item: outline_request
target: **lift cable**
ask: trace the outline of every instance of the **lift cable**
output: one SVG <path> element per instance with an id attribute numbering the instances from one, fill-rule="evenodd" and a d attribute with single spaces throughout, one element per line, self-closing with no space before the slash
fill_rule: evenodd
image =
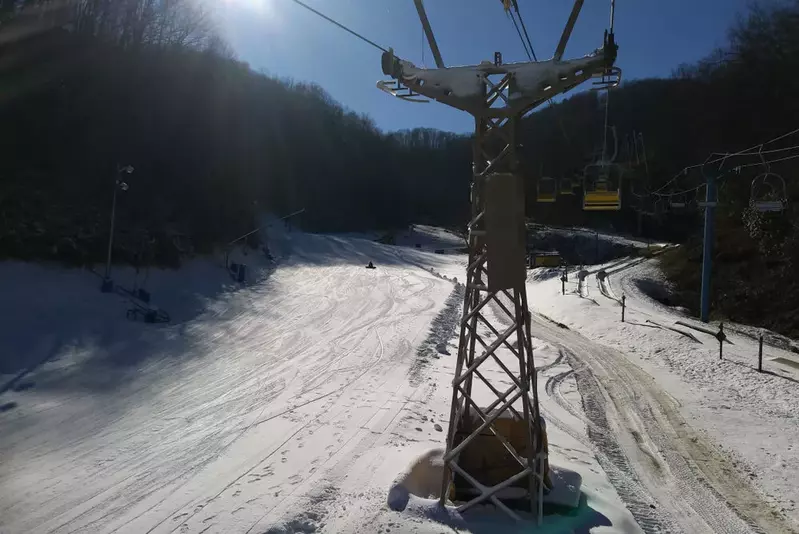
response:
<path id="1" fill-rule="evenodd" d="M 659 199 L 667 199 L 675 196 L 679 196 L 684 195 L 688 193 L 693 192 L 705 187 L 706 183 L 702 183 L 695 187 L 688 189 L 677 191 L 675 191 L 663 194 L 659 193 L 654 193 L 649 196 L 656 197 Z"/>
<path id="2" fill-rule="evenodd" d="M 518 17 L 528 46 L 532 56 L 532 60 L 537 62 L 538 61 L 528 33 L 521 14 L 519 8 L 517 0 L 511 0 L 514 8 Z"/>
<path id="3" fill-rule="evenodd" d="M 753 163 L 740 165 L 731 168 L 722 176 L 727 176 L 744 168 L 763 166 L 799 158 L 799 154 L 797 154 L 781 158 Z M 693 188 L 665 193 L 651 192 L 649 196 L 665 199 L 685 194 L 696 191 L 706 186 L 707 184 L 703 183 Z M 642 196 L 634 195 L 641 198 Z"/>
<path id="4" fill-rule="evenodd" d="M 695 168 L 703 167 L 706 165 L 721 162 L 731 157 L 751 155 L 757 155 L 759 152 L 751 152 L 765 146 L 793 135 L 799 132 L 798 128 L 768 141 L 756 145 L 750 148 L 734 153 L 729 153 L 713 154 L 722 156 L 702 163 L 684 167 L 668 181 L 651 193 L 654 195 L 666 188 L 689 170 Z"/>
<path id="5" fill-rule="evenodd" d="M 607 136 L 609 113 L 609 103 L 610 91 L 606 93 L 605 103 L 604 124 L 603 133 L 602 162 L 605 163 L 606 158 L 607 140 Z"/>
<path id="6" fill-rule="evenodd" d="M 303 7 L 324 19 L 374 47 L 384 52 L 388 52 L 388 49 L 385 48 L 368 39 L 362 35 L 352 30 L 340 23 L 327 16 L 306 4 L 299 0 L 292 0 L 297 4 Z"/>
<path id="7" fill-rule="evenodd" d="M 749 164 L 741 165 L 734 167 L 734 169 L 739 169 L 756 166 L 770 165 L 771 164 L 794 159 L 799 158 L 799 154 L 794 155 L 767 161 Z M 791 148 L 796 148 L 795 146 Z"/>
<path id="8" fill-rule="evenodd" d="M 751 155 L 753 156 L 763 154 L 770 154 L 780 152 L 785 152 L 793 150 L 799 150 L 799 145 L 792 146 L 778 149 L 767 150 L 763 150 L 756 152 L 741 154 L 742 156 Z"/>
<path id="9" fill-rule="evenodd" d="M 506 12 L 513 23 L 524 50 L 529 60 L 537 62 L 538 60 L 522 17 L 519 10 L 518 4 L 516 0 L 509 0 L 509 3 L 503 2 L 506 7 Z M 550 98 L 547 101 L 552 109 L 558 122 L 560 130 L 567 144 L 571 145 L 571 140 L 567 132 L 561 117 L 557 109 L 555 109 L 554 99 Z M 508 8 L 512 5 L 519 20 L 518 24 L 512 10 Z M 523 28 L 524 38 L 519 26 L 520 22 L 522 30 Z"/>
<path id="10" fill-rule="evenodd" d="M 523 37 L 519 26 L 516 19 L 511 11 L 507 11 L 507 15 L 511 20 L 515 28 L 521 42 L 526 55 L 531 62 L 534 61 L 535 54 L 529 48 Z"/>

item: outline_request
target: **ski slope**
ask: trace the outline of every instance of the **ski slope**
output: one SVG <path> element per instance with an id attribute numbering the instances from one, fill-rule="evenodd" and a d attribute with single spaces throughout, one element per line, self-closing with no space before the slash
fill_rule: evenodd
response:
<path id="1" fill-rule="evenodd" d="M 463 292 L 451 280 L 465 269 L 466 256 L 433 254 L 431 250 L 458 242 L 451 234 L 443 244 L 429 228 L 420 228 L 422 247 L 392 247 L 353 237 L 271 233 L 270 251 L 280 258 L 276 267 L 252 254 L 234 258 L 249 263 L 253 283 L 239 288 L 215 261 L 195 260 L 177 272 L 153 271 L 147 286 L 176 320 L 170 325 L 147 325 L 123 319 L 127 304 L 116 295 L 99 294 L 96 277 L 83 271 L 17 264 L 0 265 L 2 287 L 17 313 L 0 327 L 5 350 L 18 356 L 3 360 L 7 388 L 0 395 L 0 403 L 14 406 L 0 413 L 0 533 L 182 533 L 439 532 L 443 529 L 520 531 L 493 512 L 464 517 L 423 500 L 398 513 L 387 508 L 386 499 L 394 478 L 421 453 L 444 445 L 456 349 L 453 345 Z M 551 430 L 552 463 L 581 473 L 586 497 L 577 515 L 548 517 L 545 524 L 560 530 L 604 526 L 604 532 L 640 532 L 588 447 L 584 420 L 563 410 L 559 417 L 571 423 L 569 433 Z M 541 346 L 542 384 L 562 368 L 557 352 Z M 565 379 L 559 392 L 577 402 L 574 382 Z M 117 269 L 114 277 L 130 286 L 132 273 Z M 363 268 L 370 259 L 377 269 Z"/>
<path id="2" fill-rule="evenodd" d="M 0 522 L 2 532 L 198 532 L 217 524 L 217 531 L 260 532 L 299 495 L 319 494 L 318 499 L 339 499 L 327 490 L 360 456 L 372 451 L 379 439 L 386 445 L 403 409 L 423 393 L 423 387 L 404 379 L 431 321 L 454 286 L 419 268 L 409 269 L 398 257 L 367 242 L 299 234 L 288 238 L 295 253 L 266 281 L 214 300 L 198 319 L 156 330 L 141 324 L 130 325 L 149 341 L 122 339 L 81 339 L 27 377 L 36 386 L 6 397 L 19 405 L 2 416 Z M 129 342 L 150 353 L 138 355 L 136 362 L 114 361 L 114 352 L 125 353 Z M 374 272 L 363 268 L 368 256 L 379 266 Z M 427 256 L 419 253 L 413 259 L 423 264 Z"/>
<path id="3" fill-rule="evenodd" d="M 18 264 L 0 265 L 0 286 L 16 313 L 0 327 L 4 350 L 0 421 L 0 533 L 282 533 L 351 532 L 529 532 L 530 524 L 515 525 L 487 507 L 465 515 L 413 495 L 399 512 L 388 507 L 387 498 L 395 478 L 422 454 L 444 446 L 463 292 L 464 254 L 432 252 L 456 246 L 459 238 L 438 229 L 415 226 L 398 240 L 407 246 L 384 246 L 362 237 L 270 232 L 270 250 L 278 259 L 276 266 L 253 254 L 232 258 L 251 267 L 252 283 L 239 288 L 215 261 L 196 260 L 177 271 L 153 271 L 148 282 L 155 298 L 175 319 L 171 325 L 147 325 L 124 320 L 125 301 L 97 292 L 97 279 L 85 272 Z M 528 284 L 539 392 L 549 435 L 550 461 L 558 473 L 579 473 L 583 497 L 573 514 L 545 516 L 543 532 L 788 532 L 794 496 L 796 426 L 788 416 L 795 407 L 787 372 L 774 364 L 774 375 L 751 375 L 751 340 L 735 340 L 721 364 L 713 358 L 714 339 L 697 332 L 698 342 L 645 321 L 666 324 L 676 313 L 633 291 L 649 264 L 624 260 L 604 267 L 610 276 L 599 283 L 594 267 L 584 282 L 587 298 L 579 298 L 575 278 L 561 297 L 559 279 L 535 271 Z M 620 294 L 628 298 L 628 323 L 618 323 Z M 485 368 L 486 375 L 507 382 L 500 369 Z M 115 277 L 130 286 L 132 272 L 119 271 Z"/>
<path id="4" fill-rule="evenodd" d="M 724 360 L 719 360 L 717 339 L 709 335 L 674 323 L 678 320 L 696 323 L 682 314 L 647 297 L 640 287 L 662 280 L 653 261 L 632 258 L 593 268 L 581 287 L 572 275 L 563 296 L 560 281 L 539 274 L 529 282 L 530 307 L 564 326 L 555 331 L 549 321 L 538 321 L 571 353 L 582 344 L 574 336 L 594 342 L 594 348 L 574 355 L 575 374 L 589 370 L 582 393 L 584 404 L 598 386 L 601 393 L 596 399 L 619 412 L 611 421 L 612 435 L 627 459 L 616 463 L 622 466 L 629 459 L 631 479 L 660 503 L 657 514 L 670 525 L 668 531 L 703 532 L 787 532 L 799 530 L 796 481 L 799 470 L 799 457 L 795 444 L 799 438 L 799 425 L 795 417 L 799 404 L 799 377 L 793 367 L 779 363 L 775 358 L 798 361 L 796 355 L 767 345 L 763 364 L 768 373 L 757 373 L 757 345 L 754 339 L 732 333 L 724 348 Z M 621 323 L 620 295 L 627 296 L 626 323 Z M 615 485 L 623 496 L 628 481 Z M 534 328 L 534 335 L 547 336 Z"/>

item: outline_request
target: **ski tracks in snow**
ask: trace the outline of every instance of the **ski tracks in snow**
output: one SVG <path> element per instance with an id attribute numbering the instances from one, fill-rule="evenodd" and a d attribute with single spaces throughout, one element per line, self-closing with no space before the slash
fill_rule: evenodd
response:
<path id="1" fill-rule="evenodd" d="M 0 447 L 8 451 L 0 476 L 5 491 L 0 500 L 0 530 L 39 532 L 153 532 L 262 532 L 289 520 L 300 502 L 327 503 L 335 517 L 335 496 L 342 478 L 353 474 L 353 466 L 378 445 L 402 440 L 391 432 L 405 417 L 409 403 L 421 401 L 429 388 L 428 383 L 411 384 L 407 377 L 418 345 L 453 286 L 427 271 L 399 263 L 365 271 L 351 249 L 361 245 L 323 236 L 307 236 L 298 248 L 306 247 L 306 257 L 278 268 L 266 285 L 241 290 L 226 303 L 179 330 L 189 338 L 190 355 L 165 354 L 162 360 L 142 368 L 136 377 L 101 401 L 102 391 L 55 409 L 40 410 L 63 402 L 58 389 L 29 412 L 19 409 L 14 415 L 19 431 L 0 436 Z M 318 505 L 312 517 L 298 517 L 284 532 L 309 531 L 326 521 Z M 321 260 L 313 254 L 315 245 L 326 245 Z M 61 395 L 75 397 L 67 388 Z"/>
<path id="2" fill-rule="evenodd" d="M 376 317 L 367 315 L 362 321 L 356 321 L 339 331 L 339 335 L 331 344 L 338 345 L 350 335 L 373 331 L 379 344 L 375 358 L 365 366 L 359 362 L 337 371 L 359 373 L 344 383 L 339 388 L 257 423 L 262 424 L 275 417 L 280 417 L 327 397 L 325 407 L 265 456 L 227 485 L 216 495 L 202 505 L 203 515 L 209 514 L 207 507 L 226 492 L 233 494 L 221 500 L 218 514 L 213 514 L 212 522 L 220 514 L 239 515 L 242 523 L 251 522 L 246 532 L 314 532 L 324 527 L 328 513 L 324 510 L 337 500 L 338 484 L 356 461 L 386 434 L 416 391 L 406 392 L 406 382 L 396 380 L 406 374 L 412 345 L 395 329 L 390 334 L 393 351 L 386 357 L 384 343 L 378 326 L 369 327 Z M 383 289 L 387 297 L 377 316 L 381 318 L 391 317 L 398 302 L 429 292 L 434 282 L 427 280 L 409 282 L 406 276 L 383 273 L 389 284 Z M 332 375 L 331 368 L 346 358 L 340 355 L 322 365 L 302 381 L 305 388 L 302 393 L 313 391 Z M 200 516 L 195 513 L 180 520 L 179 528 L 193 532 L 199 530 Z M 246 484 L 256 486 L 267 480 L 271 485 L 267 494 L 254 497 L 252 488 L 236 489 Z M 279 450 L 282 470 L 269 461 Z M 300 514 L 290 515 L 299 501 L 305 503 Z M 431 309 L 435 303 L 429 300 L 417 313 L 422 313 Z M 222 517 L 219 524 L 230 525 L 236 518 Z M 243 500 L 244 506 L 231 505 L 231 498 Z M 308 455 L 302 451 L 311 440 L 317 442 L 307 448 Z M 327 444 L 321 451 L 319 440 Z M 285 493 L 287 485 L 293 489 Z"/>
<path id="3" fill-rule="evenodd" d="M 532 314 L 532 336 L 558 348 L 559 354 L 555 361 L 536 370 L 546 378 L 544 394 L 570 416 L 585 423 L 587 436 L 561 417 L 543 401 L 540 408 L 545 419 L 593 451 L 609 479 L 641 528 L 647 533 L 666 532 L 783 533 L 792 532 L 755 493 L 729 459 L 681 417 L 677 401 L 657 385 L 654 379 L 617 351 L 590 341 L 572 330 L 560 328 L 542 316 Z M 561 385 L 574 377 L 583 405 L 577 407 L 561 393 Z"/>
<path id="4" fill-rule="evenodd" d="M 643 530 L 647 532 L 741 532 L 790 532 L 789 528 L 771 514 L 768 507 L 754 493 L 730 461 L 687 424 L 680 415 L 677 402 L 657 385 L 652 378 L 618 352 L 591 342 L 574 332 L 560 329 L 533 314 L 533 335 L 560 348 L 571 367 L 547 378 L 546 392 L 557 404 L 585 422 L 589 441 L 555 418 L 552 423 L 592 448 L 614 486 Z M 560 383 L 572 373 L 575 377 L 582 400 L 584 416 L 558 393 Z"/>

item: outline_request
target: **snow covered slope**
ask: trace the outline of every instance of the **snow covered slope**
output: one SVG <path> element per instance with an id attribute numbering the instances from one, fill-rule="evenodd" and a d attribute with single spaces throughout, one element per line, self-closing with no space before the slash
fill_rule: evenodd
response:
<path id="1" fill-rule="evenodd" d="M 412 225 L 407 231 L 399 232 L 396 237 L 396 243 L 403 246 L 420 248 L 423 250 L 439 250 L 452 251 L 455 249 L 462 249 L 466 247 L 466 242 L 464 238 L 448 230 L 426 225 Z"/>
<path id="2" fill-rule="evenodd" d="M 299 234 L 288 237 L 295 252 L 270 278 L 249 288 L 213 297 L 195 319 L 165 327 L 126 322 L 112 295 L 99 295 L 90 276 L 85 288 L 66 284 L 60 310 L 53 309 L 50 299 L 41 308 L 57 328 L 60 311 L 68 323 L 77 315 L 93 327 L 54 347 L 49 361 L 24 378 L 34 387 L 4 393 L 3 402 L 16 402 L 16 407 L 2 414 L 0 438 L 0 529 L 4 532 L 170 532 L 175 529 L 197 531 L 216 524 L 219 531 L 246 531 L 256 525 L 267 525 L 295 495 L 323 492 L 381 437 L 388 438 L 400 412 L 420 390 L 405 378 L 430 323 L 454 286 L 422 269 L 408 267 L 391 249 L 363 241 Z M 436 255 L 406 251 L 416 263 L 435 265 Z M 103 299 L 119 316 L 97 313 Z M 375 271 L 363 269 L 368 257 L 379 266 Z M 25 294 L 37 295 L 35 283 L 30 284 Z M 39 311 L 36 298 L 27 305 Z"/>
<path id="3" fill-rule="evenodd" d="M 398 513 L 385 506 L 390 483 L 419 453 L 444 444 L 456 349 L 452 346 L 463 297 L 451 280 L 463 273 L 466 257 L 379 244 L 359 238 L 292 233 L 274 236 L 270 251 L 281 259 L 276 268 L 254 255 L 236 258 L 252 267 L 251 283 L 240 288 L 216 262 L 200 259 L 177 271 L 153 271 L 147 286 L 176 320 L 168 326 L 125 321 L 126 302 L 118 296 L 98 293 L 98 278 L 86 272 L 18 264 L 0 265 L 0 289 L 15 314 L 0 325 L 4 371 L 14 379 L 0 397 L 0 404 L 9 407 L 0 414 L 0 533 L 172 533 L 418 532 L 436 533 L 451 526 L 466 530 L 515 532 L 527 527 L 504 523 L 493 514 L 467 518 L 423 504 Z M 568 423 L 568 431 L 551 430 L 552 463 L 581 472 L 586 497 L 576 514 L 546 518 L 555 531 L 639 532 L 590 450 L 576 386 L 557 350 L 539 343 L 542 396 L 554 379 L 553 393 L 568 400 L 576 413 L 553 405 L 550 414 Z M 115 277 L 129 287 L 131 273 L 117 270 Z M 436 233 L 426 230 L 428 245 L 438 247 Z M 370 259 L 377 269 L 363 268 Z"/>
<path id="4" fill-rule="evenodd" d="M 594 348 L 574 354 L 573 364 L 579 377 L 581 368 L 590 371 L 581 390 L 584 404 L 597 383 L 603 393 L 597 398 L 620 412 L 610 424 L 616 428 L 613 434 L 625 457 L 631 461 L 632 474 L 660 505 L 657 512 L 686 531 L 748 531 L 754 526 L 765 532 L 799 531 L 796 481 L 799 474 L 799 424 L 795 416 L 799 407 L 799 376 L 794 368 L 774 360 L 799 361 L 796 355 L 767 345 L 765 352 L 765 373 L 757 373 L 757 343 L 749 337 L 731 334 L 732 344 L 724 343 L 724 360 L 720 360 L 715 337 L 675 324 L 677 320 L 692 322 L 680 313 L 647 297 L 641 289 L 659 277 L 653 262 L 632 259 L 594 268 L 584 284 L 589 290 L 588 299 L 579 296 L 576 277 L 571 277 L 563 297 L 559 278 L 530 277 L 530 306 L 569 329 L 554 329 L 546 320 L 538 321 L 542 329 L 533 333 L 546 339 L 546 330 L 571 353 L 587 338 Z M 627 295 L 626 323 L 621 323 L 620 295 Z M 603 281 L 595 275 L 602 267 L 609 276 Z M 736 525 L 736 515 L 745 521 Z"/>

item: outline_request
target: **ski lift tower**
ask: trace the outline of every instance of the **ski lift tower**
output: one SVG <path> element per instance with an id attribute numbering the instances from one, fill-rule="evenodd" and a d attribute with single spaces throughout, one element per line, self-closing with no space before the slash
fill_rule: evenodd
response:
<path id="1" fill-rule="evenodd" d="M 415 102 L 436 101 L 471 114 L 475 120 L 473 147 L 473 178 L 471 186 L 471 217 L 468 227 L 469 256 L 465 295 L 444 462 L 446 466 L 440 501 L 443 506 L 453 486 L 460 512 L 480 503 L 490 502 L 518 521 L 519 517 L 512 508 L 530 510 L 541 519 L 546 470 L 546 444 L 539 414 L 525 278 L 525 210 L 522 178 L 518 174 L 517 131 L 521 119 L 536 107 L 594 77 L 593 85 L 605 88 L 618 86 L 622 72 L 614 65 L 617 53 L 613 30 L 613 0 L 611 4 L 611 29 L 605 32 L 603 46 L 580 59 L 562 59 L 565 49 L 584 0 L 575 1 L 552 60 L 503 64 L 500 52 L 494 54 L 494 62 L 484 61 L 477 65 L 445 67 L 421 0 L 413 0 L 436 63 L 436 69 L 421 68 L 396 56 L 391 49 L 382 55 L 382 70 L 390 79 L 376 83 L 378 88 L 400 98 Z M 503 456 L 515 464 L 511 469 L 492 470 L 491 477 L 467 458 L 470 443 L 486 447 L 486 439 L 492 440 Z M 494 394 L 491 405 L 480 407 L 472 397 L 472 386 L 476 379 Z M 507 388 L 480 368 L 491 359 L 510 377 L 511 387 Z M 502 496 L 511 488 L 522 488 L 525 496 L 512 504 Z M 484 313 L 492 301 L 505 317 L 500 322 Z M 508 367 L 496 352 L 503 346 L 516 357 Z M 489 342 L 477 329 L 487 328 L 496 338 Z M 522 438 L 508 439 L 514 428 L 521 428 Z M 505 1 L 506 9 L 516 0 Z"/>

